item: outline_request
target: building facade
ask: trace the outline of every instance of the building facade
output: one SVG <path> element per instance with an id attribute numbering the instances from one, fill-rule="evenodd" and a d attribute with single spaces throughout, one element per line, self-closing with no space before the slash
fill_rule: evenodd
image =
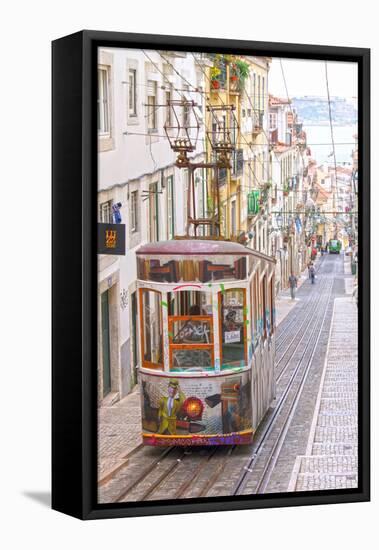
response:
<path id="1" fill-rule="evenodd" d="M 197 104 L 198 116 L 202 117 L 204 78 L 192 55 L 179 52 L 166 52 L 114 49 L 99 49 L 98 65 L 98 222 L 112 223 L 114 219 L 113 206 L 119 205 L 118 210 L 126 231 L 126 253 L 121 256 L 99 255 L 98 266 L 98 368 L 99 402 L 114 402 L 130 392 L 137 380 L 137 370 L 139 361 L 136 283 L 137 278 L 135 253 L 139 246 L 148 242 L 170 239 L 177 235 L 184 235 L 187 205 L 185 198 L 188 187 L 188 171 L 175 167 L 176 155 L 171 148 L 163 126 L 171 126 L 176 116 L 186 119 L 196 116 L 186 102 L 174 109 L 171 102 L 187 100 Z M 192 156 L 196 160 L 204 159 L 204 133 L 200 130 Z M 199 178 L 197 189 L 198 208 L 204 208 L 206 197 L 203 179 Z"/>

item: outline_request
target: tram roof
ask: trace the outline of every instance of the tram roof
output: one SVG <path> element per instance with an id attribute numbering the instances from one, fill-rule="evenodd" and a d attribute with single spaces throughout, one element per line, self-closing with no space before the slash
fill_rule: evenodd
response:
<path id="1" fill-rule="evenodd" d="M 157 255 L 205 255 L 209 256 L 216 255 L 253 256 L 260 257 L 268 261 L 275 262 L 273 258 L 237 243 L 232 241 L 212 240 L 190 239 L 174 239 L 170 240 L 154 242 L 143 245 L 136 251 L 136 255 L 147 255 L 152 256 Z"/>

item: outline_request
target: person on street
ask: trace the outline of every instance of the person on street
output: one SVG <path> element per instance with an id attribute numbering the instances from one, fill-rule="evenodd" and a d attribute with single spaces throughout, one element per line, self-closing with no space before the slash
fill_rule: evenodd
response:
<path id="1" fill-rule="evenodd" d="M 310 280 L 311 276 L 310 269 L 312 265 L 313 267 L 313 262 L 311 261 L 309 261 L 308 264 L 308 276 Z"/>
<path id="2" fill-rule="evenodd" d="M 315 281 L 315 268 L 313 264 L 312 264 L 309 270 L 310 274 L 311 282 L 313 285 Z"/>
<path id="3" fill-rule="evenodd" d="M 354 299 L 358 308 L 358 283 L 356 278 L 355 277 L 353 292 L 352 291 L 352 295 L 353 301 Z"/>
<path id="4" fill-rule="evenodd" d="M 297 278 L 291 271 L 291 275 L 289 277 L 289 283 L 291 295 L 291 299 L 294 300 L 295 298 L 295 288 L 297 288 Z"/>

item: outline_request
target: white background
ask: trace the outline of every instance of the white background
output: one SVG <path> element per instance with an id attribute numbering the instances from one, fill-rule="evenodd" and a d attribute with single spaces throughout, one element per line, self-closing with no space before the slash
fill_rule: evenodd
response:
<path id="1" fill-rule="evenodd" d="M 50 40 L 85 28 L 92 29 L 306 43 L 368 47 L 372 47 L 373 93 L 373 138 L 377 136 L 378 76 L 378 30 L 375 3 L 368 0 L 353 1 L 291 1 L 207 2 L 203 0 L 163 1 L 64 0 L 60 1 L 3 2 L 1 10 L 0 114 L 1 228 L 1 293 L 0 304 L 2 316 L 1 344 L 1 409 L 0 454 L 1 460 L 0 507 L 2 548 L 111 549 L 116 547 L 167 549 L 195 548 L 213 550 L 228 548 L 338 548 L 351 549 L 376 547 L 378 538 L 377 461 L 375 432 L 379 395 L 373 401 L 373 502 L 369 503 L 161 517 L 82 522 L 50 510 L 47 503 L 50 483 L 50 116 Z M 378 204 L 376 159 L 379 142 L 374 138 L 372 150 L 373 156 L 372 190 L 374 221 Z M 377 259 L 373 256 L 373 281 L 374 313 L 378 311 Z M 373 225 L 372 242 L 376 243 L 376 226 Z M 373 383 L 378 380 L 373 366 Z"/>

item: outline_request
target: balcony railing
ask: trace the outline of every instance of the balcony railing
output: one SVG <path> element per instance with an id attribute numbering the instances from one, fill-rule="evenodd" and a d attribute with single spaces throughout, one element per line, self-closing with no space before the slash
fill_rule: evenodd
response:
<path id="1" fill-rule="evenodd" d="M 236 77 L 235 79 L 233 76 L 230 76 L 229 79 L 229 91 L 236 94 L 240 93 L 243 87 L 243 83 L 241 82 L 240 78 Z"/>

